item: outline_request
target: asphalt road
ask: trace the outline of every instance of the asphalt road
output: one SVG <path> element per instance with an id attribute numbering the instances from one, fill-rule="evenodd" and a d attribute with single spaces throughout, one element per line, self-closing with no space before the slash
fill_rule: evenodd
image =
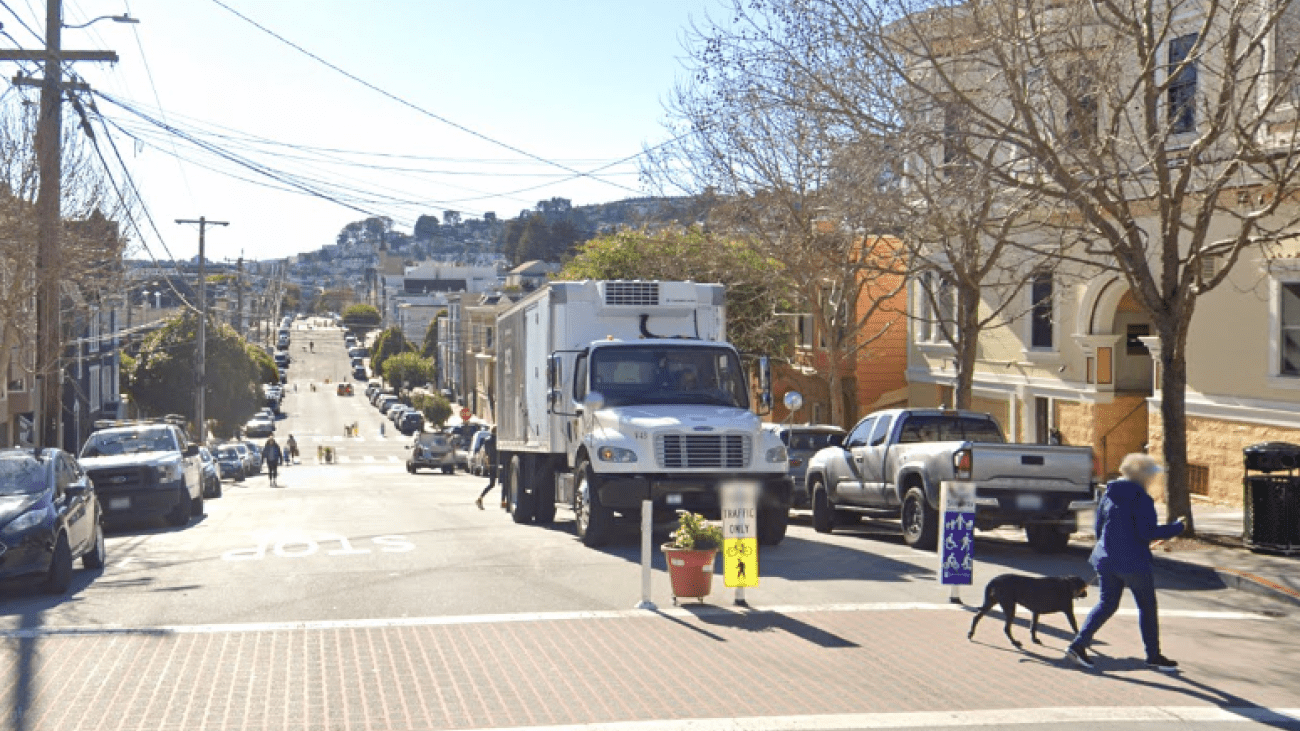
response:
<path id="1" fill-rule="evenodd" d="M 6 586 L 0 602 L 0 631 L 20 646 L 22 637 L 57 637 L 69 643 L 83 633 L 128 641 L 139 633 L 221 632 L 242 638 L 260 633 L 395 632 L 406 626 L 440 632 L 472 623 L 494 633 L 515 626 L 563 626 L 566 635 L 591 622 L 612 637 L 674 630 L 696 640 L 768 643 L 774 630 L 805 640 L 797 648 L 828 683 L 845 661 L 892 662 L 871 653 L 901 641 L 911 659 L 934 658 L 907 676 L 936 692 L 925 709 L 971 713 L 980 708 L 1056 709 L 1070 704 L 1058 698 L 985 698 L 945 695 L 946 682 L 965 689 L 974 673 L 1011 672 L 1028 660 L 1055 663 L 1071 633 L 1063 616 L 1043 618 L 1044 647 L 1029 646 L 1024 622 L 1015 630 L 1030 649 L 1022 654 L 1007 645 L 997 612 L 982 623 L 974 644 L 963 639 L 968 613 L 947 603 L 947 590 L 937 586 L 935 555 L 909 550 L 891 522 L 874 522 L 829 536 L 814 533 L 806 516 L 797 516 L 784 543 L 759 552 L 760 585 L 746 592 L 751 606 L 780 622 L 747 632 L 718 576 L 708 607 L 674 610 L 661 555 L 655 554 L 652 599 L 664 611 L 657 616 L 631 611 L 640 598 L 639 539 L 631 525 L 605 550 L 585 549 L 572 534 L 572 515 L 562 509 L 552 527 L 516 525 L 488 499 L 489 510 L 480 511 L 472 503 L 486 480 L 462 474 L 406 473 L 404 463 L 409 438 L 399 436 L 361 396 L 338 397 L 333 386 L 350 372 L 340 330 L 295 331 L 285 413 L 276 430 L 280 442 L 293 433 L 300 445 L 302 463 L 282 468 L 279 488 L 271 488 L 265 475 L 225 485 L 225 497 L 207 502 L 206 514 L 183 529 L 148 523 L 116 530 L 108 539 L 108 566 L 101 572 L 79 571 L 68 597 L 50 598 L 23 584 Z M 1249 657 L 1234 657 L 1216 682 L 1262 684 L 1260 705 L 1278 707 L 1288 681 L 1300 676 L 1294 653 L 1300 628 L 1290 608 L 1226 589 L 1212 589 L 1175 574 L 1157 575 L 1167 647 L 1205 674 L 1244 639 L 1267 671 L 1251 681 Z M 1034 554 L 1015 533 L 981 534 L 977 542 L 977 587 L 999 572 L 1090 575 L 1083 545 L 1053 557 Z M 651 708 L 562 716 L 493 716 L 488 699 L 462 719 L 391 725 L 395 728 L 518 726 L 547 721 L 634 721 L 661 717 Z M 831 708 L 865 713 L 872 707 L 838 703 L 784 706 L 774 700 L 766 714 L 717 707 L 701 709 L 692 719 L 793 714 L 808 728 L 865 728 L 896 723 L 878 715 L 809 719 Z M 1031 716 L 952 717 L 952 727 L 1058 727 L 1057 719 Z M 1111 639 L 1121 655 L 1139 650 L 1131 612 L 1122 611 Z M 1183 728 L 1187 719 L 1128 712 L 1125 728 Z M 988 669 L 964 667 L 960 679 L 944 672 L 945 651 L 989 665 Z M 519 658 L 503 656 L 472 669 L 494 677 Z M 1240 727 L 1242 713 L 1225 720 L 1204 715 L 1196 727 Z M 337 449 L 338 464 L 318 464 L 315 449 L 322 444 Z M 1233 705 L 1239 694 L 1221 702 L 1196 696 L 1193 704 L 1210 709 Z M 1115 720 L 1078 717 L 1077 727 L 1114 727 Z M 298 728 L 290 722 L 259 725 L 243 720 L 241 728 Z M 1165 708 L 1170 699 L 1154 695 L 1141 708 Z M 852 618 L 873 623 L 870 630 L 838 625 Z M 151 715 L 140 720 L 110 728 L 149 728 Z M 1093 707 L 1105 694 L 1100 690 L 1075 704 Z M 879 640 L 827 641 L 863 632 Z M 343 425 L 357 422 L 360 437 L 344 438 Z M 897 632 L 931 626 L 909 642 Z M 11 724 L 0 718 L 0 729 L 61 727 Z M 1095 596 L 1080 601 L 1081 620 Z M 646 616 L 670 623 L 651 629 Z M 978 600 L 975 590 L 965 590 L 967 604 Z M 541 661 L 522 651 L 541 673 Z M 759 728 L 757 721 L 730 728 Z"/>

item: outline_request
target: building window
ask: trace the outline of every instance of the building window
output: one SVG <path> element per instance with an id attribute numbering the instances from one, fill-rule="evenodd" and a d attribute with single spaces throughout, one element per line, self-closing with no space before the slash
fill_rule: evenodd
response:
<path id="1" fill-rule="evenodd" d="M 1284 89 L 1279 90 L 1283 99 L 1294 104 L 1300 101 L 1300 68 L 1297 68 L 1297 57 L 1300 53 L 1300 3 L 1289 3 L 1278 23 L 1275 33 L 1275 41 L 1273 55 L 1273 69 Z"/>
<path id="2" fill-rule="evenodd" d="M 1036 274 L 1033 279 L 1031 285 L 1031 347 L 1035 349 L 1051 349 L 1054 345 L 1053 297 L 1053 281 L 1050 274 Z"/>
<path id="3" fill-rule="evenodd" d="M 814 316 L 810 314 L 796 316 L 796 347 L 803 349 L 812 349 L 814 342 Z"/>
<path id="4" fill-rule="evenodd" d="M 1148 349 L 1141 339 L 1141 338 L 1150 336 L 1150 325 L 1142 323 L 1127 324 L 1126 341 L 1126 354 L 1132 356 L 1147 356 L 1150 354 Z"/>
<path id="5" fill-rule="evenodd" d="M 1171 76 L 1167 89 L 1168 101 L 1168 115 L 1170 130 L 1173 134 L 1193 133 L 1196 127 L 1195 102 L 1197 87 L 1197 69 L 1195 60 L 1188 60 L 1198 36 L 1194 34 L 1188 34 L 1171 40 L 1168 45 L 1168 72 Z"/>
<path id="6" fill-rule="evenodd" d="M 1281 283 L 1280 288 L 1280 356 L 1279 373 L 1288 376 L 1300 376 L 1300 283 Z"/>

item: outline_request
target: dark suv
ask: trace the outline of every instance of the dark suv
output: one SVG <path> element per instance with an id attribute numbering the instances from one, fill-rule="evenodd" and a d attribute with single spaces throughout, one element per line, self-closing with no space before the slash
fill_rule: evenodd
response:
<path id="1" fill-rule="evenodd" d="M 406 411 L 397 421 L 397 427 L 401 433 L 408 436 L 422 431 L 424 426 L 424 417 L 420 412 L 414 411 Z"/>
<path id="2" fill-rule="evenodd" d="M 106 521 L 123 518 L 165 517 L 173 526 L 185 526 L 192 516 L 202 515 L 204 508 L 202 465 L 198 444 L 193 444 L 177 420 L 96 422 L 96 429 L 82 447 L 79 462 L 94 482 Z"/>
<path id="3" fill-rule="evenodd" d="M 789 474 L 793 480 L 792 507 L 805 508 L 810 506 L 810 499 L 805 482 L 808 460 L 818 451 L 824 447 L 841 445 L 845 436 L 845 429 L 831 425 L 770 425 L 778 434 L 787 447 L 788 455 Z"/>

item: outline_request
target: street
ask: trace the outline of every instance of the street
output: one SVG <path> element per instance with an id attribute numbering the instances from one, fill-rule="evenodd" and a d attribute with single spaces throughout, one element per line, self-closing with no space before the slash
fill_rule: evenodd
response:
<path id="1" fill-rule="evenodd" d="M 736 608 L 718 576 L 707 604 L 674 607 L 661 555 L 656 551 L 653 596 L 659 612 L 633 610 L 640 597 L 639 538 L 631 525 L 605 550 L 585 549 L 573 536 L 571 513 L 561 510 L 553 527 L 515 525 L 490 496 L 483 512 L 473 505 L 485 478 L 404 470 L 407 443 L 361 396 L 336 396 L 334 385 L 349 369 L 338 329 L 295 330 L 289 386 L 276 439 L 298 439 L 302 463 L 282 468 L 278 489 L 263 475 L 225 484 L 225 494 L 187 528 L 130 525 L 110 533 L 104 572 L 78 571 L 68 597 L 51 598 L 20 584 L 0 600 L 7 729 L 429 729 L 612 724 L 609 728 L 692 728 L 1053 727 L 1162 728 L 1239 726 L 1247 719 L 1271 727 L 1300 727 L 1279 714 L 1300 707 L 1300 662 L 1293 650 L 1299 627 L 1293 608 L 1164 572 L 1158 574 L 1165 652 L 1183 665 L 1172 677 L 1145 669 L 1130 599 L 1098 638 L 1098 672 L 1080 671 L 1060 661 L 1070 630 L 1060 614 L 1043 617 L 1041 647 L 1028 643 L 1028 616 L 1022 612 L 1015 630 L 1027 649 L 1011 648 L 996 610 L 982 623 L 973 643 L 964 637 L 984 582 L 1003 571 L 1091 576 L 1084 545 L 1052 557 L 1035 554 L 1017 534 L 980 534 L 976 585 L 963 591 L 966 608 L 950 604 L 934 576 L 936 557 L 904 547 L 896 524 L 868 521 L 857 529 L 822 536 L 799 514 L 782 545 L 760 551 L 761 586 L 748 591 L 750 610 Z M 335 447 L 338 464 L 317 464 L 317 446 Z M 740 719 L 688 725 L 659 725 L 673 719 Z M 1080 622 L 1096 598 L 1095 590 L 1075 608 Z M 344 423 L 358 423 L 360 437 L 344 438 Z"/>

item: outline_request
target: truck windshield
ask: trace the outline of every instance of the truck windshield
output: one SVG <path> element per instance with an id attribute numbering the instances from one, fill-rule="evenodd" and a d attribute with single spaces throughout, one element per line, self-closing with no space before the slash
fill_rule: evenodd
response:
<path id="1" fill-rule="evenodd" d="M 90 435 L 80 455 L 83 458 L 101 457 L 160 451 L 173 451 L 177 449 L 168 429 L 158 429 L 101 432 Z"/>
<path id="2" fill-rule="evenodd" d="M 644 404 L 697 404 L 749 408 L 747 383 L 735 352 L 726 348 L 691 346 L 620 346 L 599 348 L 592 354 L 590 390 L 602 394 L 607 406 L 624 406 Z"/>
<path id="3" fill-rule="evenodd" d="M 907 418 L 902 428 L 899 438 L 899 443 L 935 442 L 944 441 L 962 441 L 992 443 L 1003 443 L 1004 439 L 996 423 L 989 419 L 941 415 L 912 415 Z"/>

